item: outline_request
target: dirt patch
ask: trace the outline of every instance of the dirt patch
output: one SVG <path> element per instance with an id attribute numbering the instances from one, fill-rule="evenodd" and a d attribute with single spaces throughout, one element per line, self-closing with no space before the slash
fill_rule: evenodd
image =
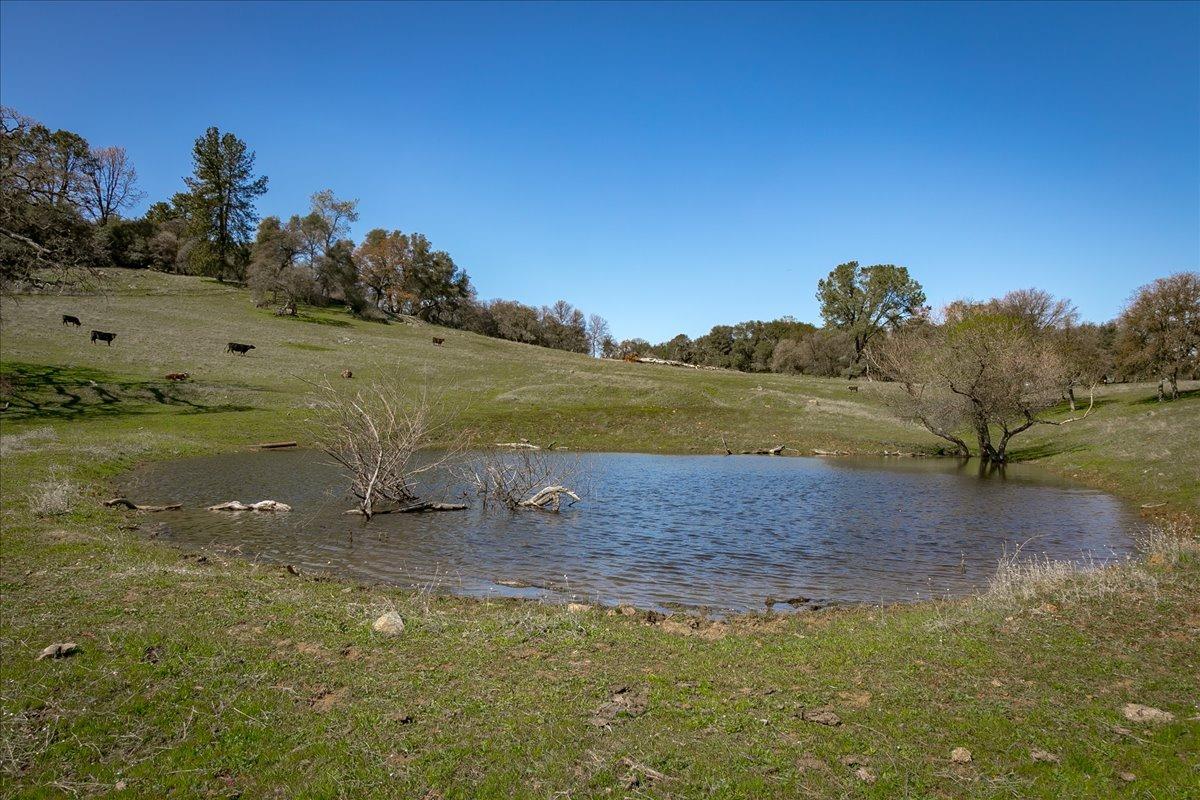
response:
<path id="1" fill-rule="evenodd" d="M 635 718 L 645 713 L 648 708 L 649 692 L 648 687 L 641 687 L 635 690 L 627 685 L 622 684 L 611 687 L 609 699 L 598 708 L 589 721 L 594 726 L 603 728 L 608 727 L 619 718 Z"/>

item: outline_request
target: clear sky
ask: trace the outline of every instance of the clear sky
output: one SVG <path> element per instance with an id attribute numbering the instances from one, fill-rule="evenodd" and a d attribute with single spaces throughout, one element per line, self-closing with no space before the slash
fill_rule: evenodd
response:
<path id="1" fill-rule="evenodd" d="M 271 187 L 259 210 L 285 216 L 305 209 L 308 195 L 322 187 L 361 201 L 356 239 L 373 226 L 422 231 L 469 271 L 481 295 L 543 305 L 561 297 L 609 318 L 617 337 L 699 335 L 713 324 L 785 315 L 816 322 L 815 281 L 840 261 L 908 265 L 935 304 L 1034 285 L 1074 299 L 1087 319 L 1110 319 L 1137 284 L 1200 264 L 1200 4 L 616 4 L 89 4 L 0 3 L 0 99 L 49 125 L 78 131 L 95 145 L 124 144 L 152 201 L 176 192 L 190 169 L 190 143 L 211 124 L 234 132 L 249 142 Z"/>

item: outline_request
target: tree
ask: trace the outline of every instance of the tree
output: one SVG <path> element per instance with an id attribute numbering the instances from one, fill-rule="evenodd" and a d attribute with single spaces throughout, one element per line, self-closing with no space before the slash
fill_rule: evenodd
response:
<path id="1" fill-rule="evenodd" d="M 189 224 L 189 232 L 195 240 L 195 246 L 190 250 L 189 257 L 195 269 L 201 273 L 215 276 L 220 280 L 230 277 L 240 279 L 244 272 L 249 240 L 258 219 L 254 202 L 267 191 L 268 177 L 254 175 L 255 154 L 247 149 L 246 143 L 231 133 L 221 134 L 217 127 L 211 127 L 196 140 L 193 149 L 194 176 L 185 178 L 188 190 L 184 203 Z"/>
<path id="2" fill-rule="evenodd" d="M 1181 272 L 1140 287 L 1119 318 L 1119 349 L 1122 362 L 1132 371 L 1160 376 L 1159 401 L 1163 399 L 1162 380 L 1170 382 L 1172 399 L 1178 398 L 1178 381 L 1180 374 L 1195 373 L 1200 366 L 1200 272 Z"/>
<path id="3" fill-rule="evenodd" d="M 601 316 L 597 314 L 589 314 L 587 325 L 587 338 L 588 352 L 595 357 L 601 357 L 605 340 L 611 338 L 609 323 Z"/>
<path id="4" fill-rule="evenodd" d="M 965 427 L 973 433 L 982 459 L 1003 464 L 1007 459 L 1007 447 L 1013 438 L 1037 424 L 1065 424 L 1048 420 L 1038 415 L 1059 402 L 1070 371 L 1058 342 L 1044 330 L 1031 325 L 1027 317 L 1000 309 L 1002 302 L 983 303 L 958 302 L 949 306 L 941 325 L 923 323 L 906 326 L 869 351 L 872 361 L 886 377 L 897 382 L 904 392 L 898 397 L 903 412 L 951 443 L 964 456 L 970 451 L 958 431 Z"/>
<path id="5" fill-rule="evenodd" d="M 81 165 L 85 180 L 81 196 L 81 205 L 84 212 L 89 218 L 103 226 L 123 209 L 136 204 L 145 195 L 137 187 L 137 174 L 123 147 L 92 148 L 87 160 Z"/>
<path id="6" fill-rule="evenodd" d="M 87 150 L 86 142 L 76 134 L 65 131 L 54 132 L 9 108 L 0 108 L 0 285 L 7 286 L 14 282 L 31 278 L 36 270 L 54 270 L 68 273 L 78 269 L 93 269 L 103 259 L 90 226 L 80 215 L 75 204 L 80 184 L 79 165 Z"/>
<path id="7" fill-rule="evenodd" d="M 369 231 L 355 253 L 361 281 L 370 292 L 376 305 L 393 313 L 399 312 L 400 300 L 399 293 L 404 281 L 405 268 L 409 257 L 409 238 L 399 230 L 389 231 L 378 228 Z"/>
<path id="8" fill-rule="evenodd" d="M 312 194 L 309 214 L 303 217 L 293 217 L 289 224 L 300 238 L 307 263 L 324 294 L 328 296 L 334 287 L 345 284 L 345 276 L 326 272 L 324 268 L 340 268 L 342 262 L 328 258 L 334 245 L 348 236 L 350 224 L 358 220 L 357 200 L 337 200 L 331 189 L 325 189 Z"/>
<path id="9" fill-rule="evenodd" d="M 297 267 L 297 258 L 301 250 L 301 244 L 294 232 L 282 225 L 278 217 L 268 216 L 260 223 L 247 270 L 247 281 L 257 302 L 264 303 L 276 303 L 282 299 L 283 303 L 277 314 L 295 314 L 298 302 L 311 299 L 313 288 L 312 279 Z"/>
<path id="10" fill-rule="evenodd" d="M 869 341 L 883 330 L 896 327 L 905 319 L 919 312 L 926 299 L 921 285 L 909 276 L 907 268 L 888 264 L 861 267 L 858 262 L 852 261 L 840 265 L 830 272 L 827 278 L 818 282 L 817 298 L 821 305 L 821 314 L 827 324 L 852 335 L 854 346 L 854 365 L 859 364 Z"/>

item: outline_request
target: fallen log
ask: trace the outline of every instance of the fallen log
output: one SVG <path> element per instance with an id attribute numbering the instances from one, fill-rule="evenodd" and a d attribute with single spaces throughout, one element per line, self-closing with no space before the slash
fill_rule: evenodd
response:
<path id="1" fill-rule="evenodd" d="M 174 503 L 163 505 L 142 505 L 136 504 L 124 497 L 118 497 L 103 502 L 103 505 L 110 508 L 117 507 L 123 507 L 131 510 L 151 512 L 159 512 L 173 510 L 178 510 L 182 508 L 182 503 Z"/>
<path id="2" fill-rule="evenodd" d="M 292 510 L 289 505 L 273 500 L 265 500 L 250 504 L 244 504 L 237 500 L 233 500 L 225 503 L 209 506 L 206 510 L 213 511 L 239 511 L 276 512 L 288 512 Z"/>
<path id="3" fill-rule="evenodd" d="M 637 357 L 633 360 L 637 363 L 643 363 L 695 369 L 701 368 L 697 365 L 679 361 L 666 359 L 661 359 L 654 357 Z"/>
<path id="4" fill-rule="evenodd" d="M 282 442 L 271 442 L 261 443 L 253 445 L 259 449 L 280 449 L 297 447 L 297 441 L 284 441 Z"/>
<path id="5" fill-rule="evenodd" d="M 749 455 L 758 455 L 779 456 L 785 448 L 785 445 L 782 445 L 772 448 L 749 451 L 743 451 L 742 454 Z"/>
<path id="6" fill-rule="evenodd" d="M 850 455 L 849 451 L 813 449 L 813 454 L 820 456 L 841 456 Z"/>
<path id="7" fill-rule="evenodd" d="M 549 486 L 539 491 L 530 498 L 519 503 L 520 507 L 538 508 L 540 510 L 546 510 L 550 507 L 557 511 L 561 500 L 561 496 L 565 495 L 571 498 L 576 502 L 580 501 L 579 496 L 569 489 L 562 486 Z"/>
<path id="8" fill-rule="evenodd" d="M 541 447 L 524 440 L 517 442 L 499 443 L 495 443 L 495 447 L 518 449 L 541 450 Z"/>
<path id="9" fill-rule="evenodd" d="M 460 504 L 433 502 L 423 502 L 405 506 L 372 510 L 372 515 L 433 512 L 465 510 L 469 507 L 465 504 Z M 343 512 L 348 515 L 365 515 L 363 509 L 351 509 Z"/>

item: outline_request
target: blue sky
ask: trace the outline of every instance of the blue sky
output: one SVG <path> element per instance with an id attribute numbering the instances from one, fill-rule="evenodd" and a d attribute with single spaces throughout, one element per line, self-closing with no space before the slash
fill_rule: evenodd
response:
<path id="1" fill-rule="evenodd" d="M 704 334 L 712 324 L 785 315 L 816 322 L 815 281 L 842 260 L 908 265 L 935 304 L 1035 285 L 1073 299 L 1088 319 L 1112 318 L 1137 284 L 1200 264 L 1200 4 L 599 4 L 85 4 L 4 2 L 0 7 L 0 100 L 51 126 L 76 130 L 96 145 L 122 144 L 134 159 L 150 201 L 177 192 L 190 168 L 190 144 L 209 124 L 233 131 L 249 142 L 272 185 L 260 212 L 284 216 L 304 209 L 309 193 L 325 187 L 361 201 L 356 239 L 373 226 L 422 231 L 469 271 L 481 295 L 541 304 L 561 298 L 608 317 L 618 338 Z"/>

